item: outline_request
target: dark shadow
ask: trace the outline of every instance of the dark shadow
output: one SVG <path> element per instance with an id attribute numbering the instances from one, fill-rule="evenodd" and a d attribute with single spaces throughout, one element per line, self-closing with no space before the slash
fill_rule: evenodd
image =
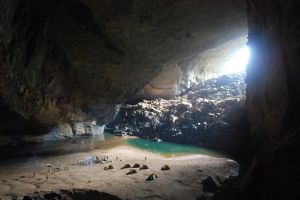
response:
<path id="1" fill-rule="evenodd" d="M 23 200 L 58 200 L 62 199 L 75 200 L 87 200 L 85 199 L 94 200 L 122 200 L 116 196 L 107 193 L 101 192 L 95 190 L 79 189 L 74 189 L 72 190 L 65 190 L 46 192 L 37 192 L 32 195 L 25 196 L 24 195 Z"/>

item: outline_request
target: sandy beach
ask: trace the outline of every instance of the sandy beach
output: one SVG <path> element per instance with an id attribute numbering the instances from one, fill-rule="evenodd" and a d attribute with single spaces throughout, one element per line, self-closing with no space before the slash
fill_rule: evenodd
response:
<path id="1" fill-rule="evenodd" d="M 134 148 L 126 146 L 119 146 L 111 149 L 103 150 L 93 150 L 88 152 L 46 157 L 34 157 L 10 161 L 5 164 L 0 166 L 0 199 L 22 199 L 24 195 L 32 194 L 39 191 L 55 191 L 63 189 L 67 190 L 75 188 L 84 189 L 91 189 L 112 194 L 117 196 L 122 199 L 194 199 L 202 193 L 202 182 L 207 176 L 211 176 L 215 180 L 219 179 L 223 180 L 232 175 L 236 175 L 238 167 L 235 161 L 225 158 L 219 158 L 201 155 L 190 155 L 171 158 L 166 158 L 159 155 Z M 102 158 L 107 156 L 113 162 L 105 164 L 95 164 L 86 166 L 80 165 L 73 165 L 74 162 L 88 158 L 91 156 L 95 156 Z M 145 164 L 150 168 L 145 170 L 136 169 L 138 173 L 129 175 L 125 174 L 131 169 L 121 169 L 126 163 L 133 165 L 136 163 Z M 154 172 L 159 178 L 152 181 L 146 181 L 147 177 Z M 172 169 L 162 172 L 161 167 L 166 164 Z M 107 170 L 103 169 L 111 163 L 115 169 Z M 48 164 L 53 165 L 53 170 L 49 170 Z M 60 167 L 60 171 L 55 169 Z"/>

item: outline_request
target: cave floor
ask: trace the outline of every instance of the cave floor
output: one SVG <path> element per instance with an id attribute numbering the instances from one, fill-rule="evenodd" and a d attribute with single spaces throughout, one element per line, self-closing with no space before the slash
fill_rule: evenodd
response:
<path id="1" fill-rule="evenodd" d="M 166 158 L 159 155 L 126 146 L 119 146 L 111 149 L 103 150 L 94 150 L 63 155 L 36 157 L 17 159 L 5 162 L 2 161 L 0 167 L 0 199 L 22 199 L 24 195 L 31 194 L 35 192 L 43 191 L 70 190 L 75 188 L 84 189 L 92 189 L 112 194 L 124 199 L 196 199 L 203 191 L 201 182 L 210 175 L 218 184 L 218 180 L 223 180 L 238 173 L 238 165 L 236 162 L 226 158 L 219 158 L 201 155 L 189 155 L 172 158 Z M 74 161 L 85 159 L 91 156 L 96 156 L 100 157 L 108 156 L 112 161 L 111 163 L 90 165 L 86 166 L 82 165 L 73 165 Z M 133 165 L 136 163 L 148 165 L 149 169 L 143 170 L 136 169 L 137 174 L 125 175 L 131 169 L 121 169 L 126 163 Z M 157 174 L 158 179 L 151 181 L 146 181 L 147 177 L 152 173 Z M 161 167 L 166 164 L 172 169 L 167 171 L 162 171 Z M 114 169 L 108 170 L 103 169 L 110 164 L 114 165 Z M 53 165 L 53 169 L 49 173 L 49 164 Z M 60 172 L 54 168 L 61 166 Z"/>

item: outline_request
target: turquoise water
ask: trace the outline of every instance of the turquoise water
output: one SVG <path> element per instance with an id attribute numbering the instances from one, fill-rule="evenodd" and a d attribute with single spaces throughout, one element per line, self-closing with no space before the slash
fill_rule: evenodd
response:
<path id="1" fill-rule="evenodd" d="M 2 149 L 1 154 L 2 155 L 18 156 L 23 157 L 29 155 L 41 156 L 58 155 L 79 152 L 86 152 L 95 149 L 99 149 L 104 150 L 114 148 L 120 146 L 128 146 L 139 149 L 158 154 L 165 157 L 174 157 L 184 155 L 199 154 L 203 155 L 207 155 L 217 157 L 229 157 L 217 152 L 206 148 L 202 148 L 197 146 L 177 144 L 176 143 L 166 142 L 161 141 L 161 142 L 130 137 L 119 137 L 108 133 L 101 135 L 90 137 L 83 137 L 73 138 L 69 140 L 60 140 L 40 143 L 35 145 L 29 144 L 29 146 L 25 144 L 19 148 L 14 146 L 12 148 L 8 148 Z"/>
<path id="2" fill-rule="evenodd" d="M 207 155 L 217 157 L 226 157 L 226 156 L 222 154 L 212 150 L 206 149 L 208 148 L 203 148 L 196 146 L 189 145 L 185 145 L 168 142 L 159 142 L 153 141 L 136 138 L 134 139 L 130 139 L 126 140 L 127 145 L 140 149 L 159 154 L 169 157 L 183 155 L 196 154 Z"/>
<path id="3" fill-rule="evenodd" d="M 109 133 L 104 133 L 106 134 L 97 136 L 84 138 L 78 138 L 73 141 L 61 142 L 54 142 L 51 144 L 44 145 L 44 148 L 39 147 L 40 150 L 44 150 L 53 153 L 54 150 L 62 153 L 76 150 L 81 151 L 85 151 L 95 149 L 95 148 L 104 150 L 105 149 L 109 149 L 120 146 L 124 145 L 139 149 L 158 154 L 165 157 L 174 157 L 184 155 L 189 155 L 196 154 L 207 155 L 217 157 L 228 157 L 223 154 L 206 148 L 190 145 L 186 145 L 169 142 L 160 141 L 160 142 L 138 138 L 123 137 L 119 137 Z"/>

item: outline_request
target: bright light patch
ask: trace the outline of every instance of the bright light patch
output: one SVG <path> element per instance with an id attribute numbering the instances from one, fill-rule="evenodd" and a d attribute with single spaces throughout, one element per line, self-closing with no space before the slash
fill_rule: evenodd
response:
<path id="1" fill-rule="evenodd" d="M 223 66 L 224 73 L 229 74 L 241 72 L 245 71 L 249 60 L 250 54 L 250 50 L 248 46 L 246 46 L 236 51 Z"/>

